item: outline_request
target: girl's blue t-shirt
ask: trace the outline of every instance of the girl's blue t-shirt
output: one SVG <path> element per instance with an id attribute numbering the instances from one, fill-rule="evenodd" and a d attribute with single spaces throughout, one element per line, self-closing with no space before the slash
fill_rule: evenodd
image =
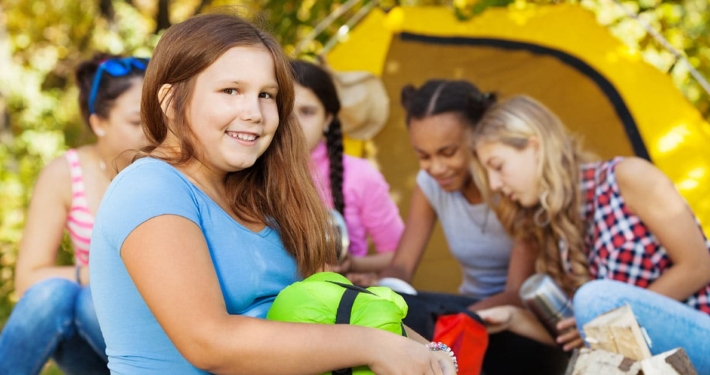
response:
<path id="1" fill-rule="evenodd" d="M 268 226 L 256 234 L 238 223 L 180 172 L 166 162 L 151 158 L 144 158 L 137 161 L 123 171 L 113 180 L 104 196 L 97 214 L 91 241 L 90 274 L 92 293 L 101 329 L 107 345 L 107 353 L 112 374 L 162 373 L 169 374 L 201 374 L 206 373 L 189 364 L 177 350 L 160 326 L 140 295 L 126 269 L 120 253 L 123 242 L 134 229 L 149 219 L 162 215 L 177 215 L 192 221 L 202 230 L 220 283 L 228 313 L 264 318 L 276 296 L 282 289 L 300 279 L 294 258 L 285 250 L 277 230 Z"/>

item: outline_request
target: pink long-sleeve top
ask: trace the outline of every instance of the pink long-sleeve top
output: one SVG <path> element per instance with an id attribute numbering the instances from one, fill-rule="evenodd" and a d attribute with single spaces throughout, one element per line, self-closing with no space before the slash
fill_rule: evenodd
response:
<path id="1" fill-rule="evenodd" d="M 371 238 L 377 252 L 381 253 L 395 251 L 404 229 L 404 225 L 396 205 L 389 195 L 389 186 L 382 175 L 367 160 L 350 156 L 343 155 L 343 192 L 345 204 L 344 216 L 350 239 L 349 253 L 354 256 L 365 256 L 368 252 L 368 237 Z M 312 160 L 315 168 L 312 173 L 321 197 L 329 208 L 334 207 L 330 189 L 329 164 L 326 142 L 320 142 L 311 153 Z"/>

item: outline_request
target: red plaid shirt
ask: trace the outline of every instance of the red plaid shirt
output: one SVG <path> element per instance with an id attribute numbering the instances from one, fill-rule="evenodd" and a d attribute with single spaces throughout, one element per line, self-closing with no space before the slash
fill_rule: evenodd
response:
<path id="1" fill-rule="evenodd" d="M 581 172 L 582 193 L 585 200 L 582 214 L 587 224 L 585 239 L 591 275 L 597 279 L 611 279 L 632 284 L 644 288 L 660 277 L 663 272 L 673 265 L 665 249 L 638 216 L 629 211 L 620 193 L 615 173 L 615 167 L 624 158 L 616 158 L 608 161 L 582 165 Z M 710 315 L 710 286 L 709 284 L 683 302 Z M 710 252 L 710 243 L 703 233 L 707 247 Z"/>

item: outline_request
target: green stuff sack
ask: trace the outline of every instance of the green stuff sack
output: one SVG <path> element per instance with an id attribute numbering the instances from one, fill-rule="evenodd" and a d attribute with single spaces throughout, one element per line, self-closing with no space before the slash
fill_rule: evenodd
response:
<path id="1" fill-rule="evenodd" d="M 315 274 L 302 281 L 294 283 L 280 292 L 273 303 L 267 315 L 267 319 L 276 321 L 330 324 L 350 324 L 381 329 L 400 335 L 406 336 L 402 320 L 406 316 L 408 308 L 403 298 L 387 287 L 375 287 L 363 288 L 352 285 L 349 280 L 340 274 L 329 272 L 324 272 Z M 360 366 L 350 369 L 343 369 L 332 372 L 333 375 L 375 375 L 367 366 Z"/>

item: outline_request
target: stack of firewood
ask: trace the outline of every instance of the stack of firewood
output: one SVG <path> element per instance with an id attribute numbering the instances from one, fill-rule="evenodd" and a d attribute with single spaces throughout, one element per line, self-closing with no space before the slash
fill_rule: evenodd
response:
<path id="1" fill-rule="evenodd" d="M 652 356 L 648 347 L 646 335 L 639 325 L 634 316 L 630 306 L 626 305 L 601 315 L 583 327 L 587 341 L 592 349 L 585 348 L 575 352 L 570 362 L 565 375 L 674 375 L 698 375 L 683 348 L 678 348 L 656 355 Z"/>

